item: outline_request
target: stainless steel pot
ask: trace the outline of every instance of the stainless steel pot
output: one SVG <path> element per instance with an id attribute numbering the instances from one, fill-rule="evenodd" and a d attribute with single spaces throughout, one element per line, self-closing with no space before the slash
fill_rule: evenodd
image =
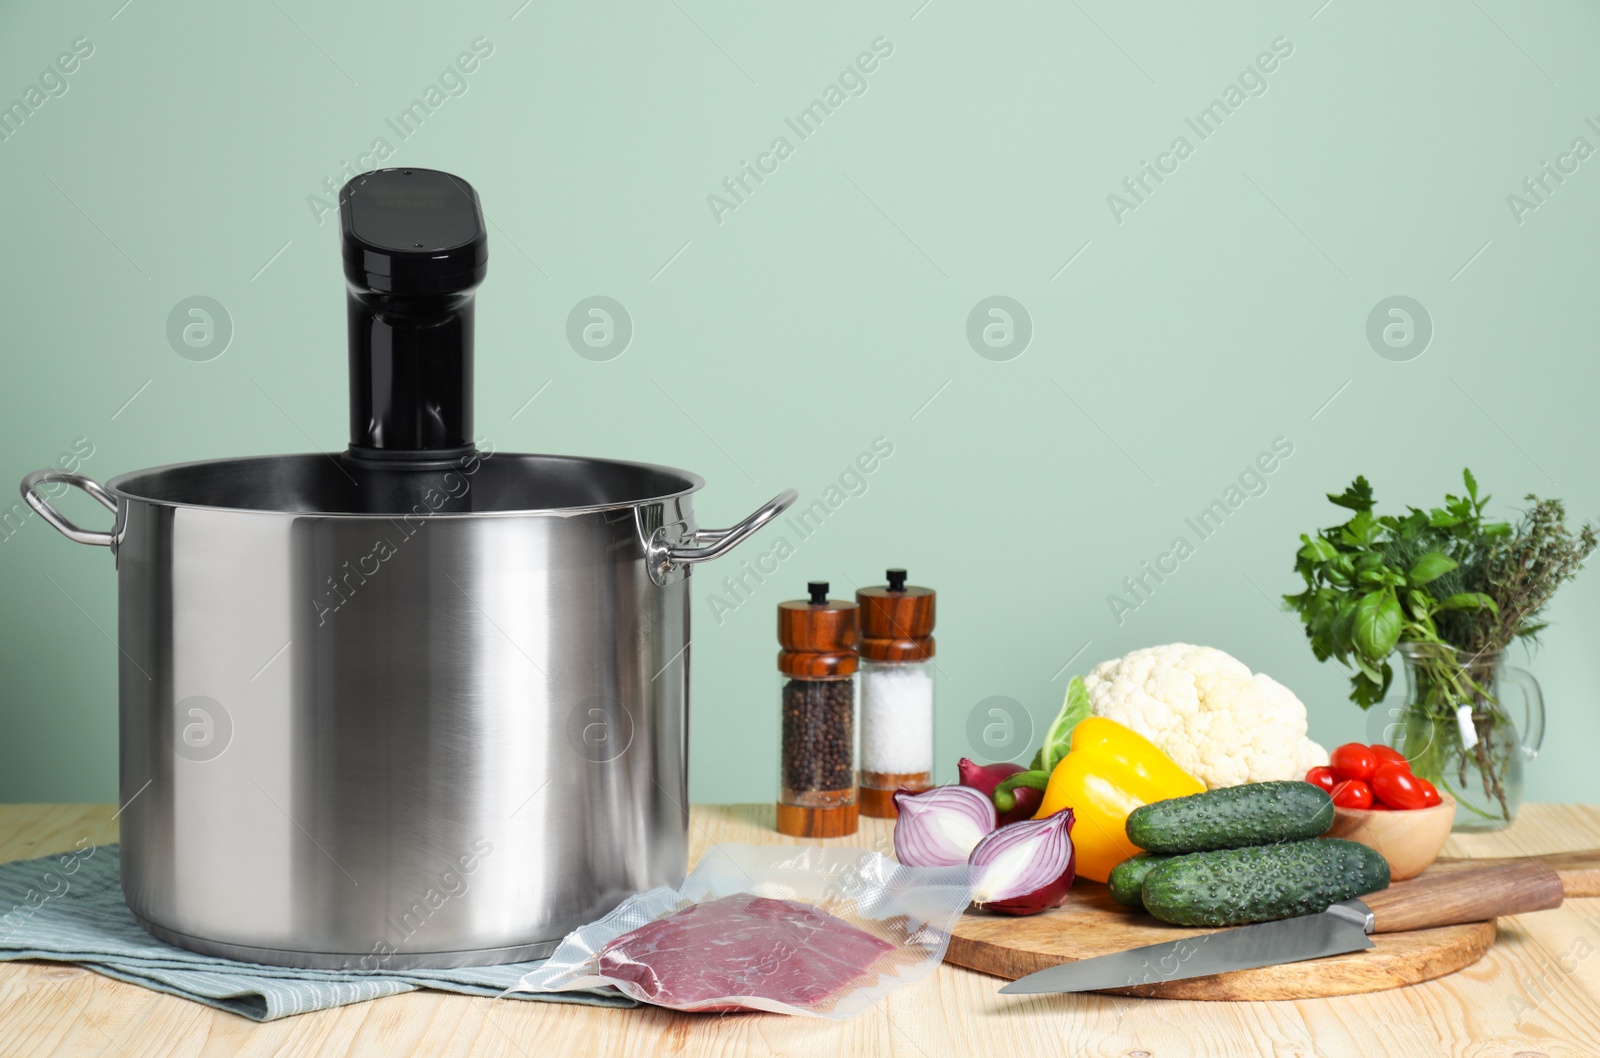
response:
<path id="1" fill-rule="evenodd" d="M 322 490 L 340 469 L 322 454 L 204 462 L 121 475 L 102 487 L 78 475 L 44 469 L 24 478 L 25 496 L 42 517 L 72 540 L 111 548 L 118 570 L 122 879 L 130 910 L 155 936 L 202 952 L 285 965 L 370 968 L 514 961 L 546 956 L 560 938 L 636 891 L 682 881 L 687 851 L 687 708 L 690 664 L 688 566 L 723 554 L 793 502 L 788 491 L 730 530 L 697 530 L 690 501 L 699 477 L 660 466 L 501 453 L 439 474 L 439 487 L 475 497 L 474 512 L 367 515 L 308 511 L 297 497 Z M 117 512 L 111 532 L 82 531 L 60 515 L 38 489 L 56 480 L 78 486 Z"/>
<path id="2" fill-rule="evenodd" d="M 631 892 L 680 882 L 686 869 L 690 566 L 723 555 L 794 501 L 790 489 L 729 530 L 699 530 L 690 499 L 703 480 L 681 470 L 635 463 L 413 445 L 380 466 L 353 452 L 197 462 L 122 475 L 103 487 L 78 474 L 37 470 L 21 482 L 27 502 L 68 539 L 111 549 L 118 573 L 122 881 L 129 908 L 153 935 L 196 951 L 282 965 L 368 969 L 485 964 L 543 957 L 570 929 L 600 916 Z M 60 515 L 42 490 L 50 482 L 78 486 L 116 513 L 111 531 L 82 530 Z"/>

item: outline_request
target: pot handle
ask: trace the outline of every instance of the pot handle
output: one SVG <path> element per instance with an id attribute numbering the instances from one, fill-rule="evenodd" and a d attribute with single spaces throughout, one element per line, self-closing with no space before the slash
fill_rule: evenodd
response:
<path id="1" fill-rule="evenodd" d="M 68 539 L 81 544 L 111 547 L 116 540 L 113 532 L 81 529 L 57 511 L 37 490 L 41 484 L 60 482 L 80 488 L 113 513 L 117 511 L 117 500 L 98 483 L 83 475 L 55 469 L 44 469 L 29 473 L 21 480 L 21 494 L 28 504 L 47 522 Z"/>
<path id="2" fill-rule="evenodd" d="M 727 529 L 699 529 L 676 544 L 666 542 L 660 530 L 650 543 L 650 567 L 665 573 L 677 567 L 712 560 L 724 555 L 761 528 L 794 503 L 798 497 L 797 490 L 790 488 L 780 493 L 742 521 Z"/>

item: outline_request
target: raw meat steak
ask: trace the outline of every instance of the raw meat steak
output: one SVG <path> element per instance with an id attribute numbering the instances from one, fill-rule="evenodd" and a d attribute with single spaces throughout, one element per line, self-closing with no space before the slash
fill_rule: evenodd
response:
<path id="1" fill-rule="evenodd" d="M 600 951 L 598 973 L 605 978 L 632 984 L 636 997 L 661 1006 L 689 1008 L 723 997 L 759 997 L 797 1006 L 814 1006 L 864 975 L 879 957 L 894 946 L 810 905 L 798 902 L 738 894 L 692 906 L 615 938 Z"/>

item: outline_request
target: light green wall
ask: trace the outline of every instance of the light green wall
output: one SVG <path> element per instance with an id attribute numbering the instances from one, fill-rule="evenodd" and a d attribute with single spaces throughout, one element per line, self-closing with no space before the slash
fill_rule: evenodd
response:
<path id="1" fill-rule="evenodd" d="M 948 779 L 980 701 L 1010 696 L 1042 724 L 1055 710 L 1071 668 L 1172 639 L 1211 643 L 1278 677 L 1309 703 L 1314 734 L 1329 744 L 1365 733 L 1338 669 L 1315 664 L 1298 630 L 1266 597 L 1288 589 L 1295 534 L 1331 519 L 1322 494 L 1365 472 L 1388 502 L 1434 500 L 1469 463 L 1498 498 L 1557 493 L 1580 515 L 1600 515 L 1594 464 L 1600 157 L 1588 160 L 1519 224 L 1506 197 L 1600 121 L 1600 10 L 1582 2 L 1111 4 L 608 3 L 212 4 L 103 0 L 0 7 L 0 102 L 21 94 L 72 40 L 87 36 L 95 51 L 0 149 L 5 482 L 89 439 L 93 477 L 185 459 L 343 447 L 346 396 L 336 221 L 318 224 L 306 199 L 389 130 L 386 124 L 480 36 L 494 51 L 391 158 L 467 176 L 493 219 L 491 275 L 479 298 L 478 427 L 502 449 L 615 456 L 677 464 L 705 475 L 701 523 L 727 525 L 787 485 L 813 500 L 878 436 L 894 452 L 745 605 L 715 621 L 710 596 L 736 562 L 695 577 L 693 795 L 700 800 L 767 800 L 777 775 L 773 607 L 819 577 L 846 591 L 897 564 L 940 591 L 938 757 Z M 115 797 L 115 585 L 109 555 L 69 545 L 35 517 L 1 545 L 0 800 L 104 801 Z M 1600 743 L 1600 570 L 1562 596 L 1544 648 L 1531 662 L 1552 707 L 1547 749 L 1529 773 L 1532 799 L 1600 800 L 1593 752 Z M 1116 624 L 1105 599 L 1279 436 L 1294 454 L 1138 611 Z M 192 294 L 219 300 L 235 325 L 230 348 L 209 363 L 180 358 L 165 337 L 169 310 Z M 1431 345 L 1408 363 L 1380 358 L 1364 334 L 1369 310 L 1391 294 L 1417 298 L 1434 322 Z M 569 310 L 592 294 L 618 299 L 635 325 L 625 355 L 603 363 L 578 356 L 565 338 Z M 1025 305 L 1034 333 L 1020 358 L 981 358 L 965 336 L 970 309 L 995 294 Z M 804 142 L 784 126 L 880 36 L 894 51 Z M 1280 36 L 1293 51 L 1205 142 L 1185 125 Z M 1115 220 L 1106 198 L 1182 134 L 1195 150 L 1142 204 Z M 794 149 L 737 209 L 715 218 L 706 197 L 783 135 Z"/>

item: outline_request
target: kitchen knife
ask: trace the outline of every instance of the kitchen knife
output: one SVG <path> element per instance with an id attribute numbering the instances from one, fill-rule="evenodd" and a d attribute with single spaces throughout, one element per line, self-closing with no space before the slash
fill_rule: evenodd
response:
<path id="1" fill-rule="evenodd" d="M 1424 876 L 1397 884 L 1359 900 L 1349 900 L 1312 915 L 1245 926 L 1112 953 L 1041 970 L 1001 987 L 1000 993 L 1023 994 L 1074 992 L 1130 987 L 1320 958 L 1374 947 L 1368 934 L 1427 929 L 1558 907 L 1563 899 L 1560 875 L 1543 863 L 1524 862 Z"/>

